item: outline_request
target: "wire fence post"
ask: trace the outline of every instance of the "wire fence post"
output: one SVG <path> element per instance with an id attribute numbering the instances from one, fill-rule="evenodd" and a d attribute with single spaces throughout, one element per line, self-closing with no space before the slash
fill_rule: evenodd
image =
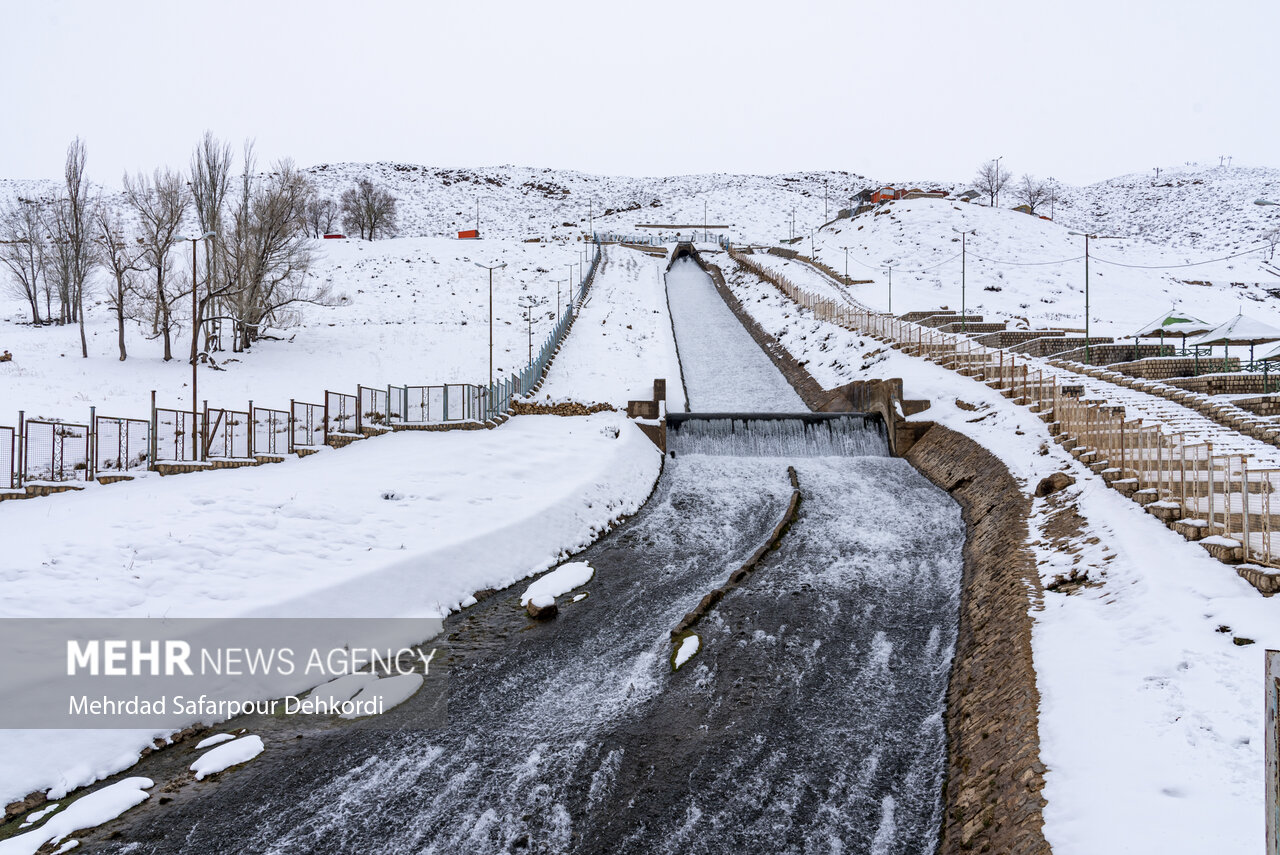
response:
<path id="1" fill-rule="evenodd" d="M 94 479 L 97 455 L 97 427 L 96 406 L 90 406 L 89 433 L 87 439 L 86 482 Z"/>
<path id="2" fill-rule="evenodd" d="M 1241 485 L 1242 489 L 1241 504 L 1241 529 L 1244 558 L 1246 562 L 1250 560 L 1250 531 L 1249 508 L 1250 495 L 1247 458 L 1241 454 Z"/>
<path id="3" fill-rule="evenodd" d="M 18 415 L 17 438 L 18 447 L 17 450 L 17 463 L 16 484 L 17 488 L 22 489 L 25 472 L 25 411 L 19 410 Z"/>
<path id="4" fill-rule="evenodd" d="M 256 424 L 253 401 L 250 398 L 248 408 L 248 421 L 247 456 L 251 458 L 254 457 L 254 437 L 256 430 Z"/>
<path id="5" fill-rule="evenodd" d="M 1280 650 L 1267 650 L 1265 654 L 1265 763 L 1266 855 L 1280 855 Z"/>

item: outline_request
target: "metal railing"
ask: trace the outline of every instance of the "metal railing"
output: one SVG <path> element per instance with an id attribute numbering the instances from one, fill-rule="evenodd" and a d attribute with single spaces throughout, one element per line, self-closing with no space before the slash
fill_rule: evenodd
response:
<path id="1" fill-rule="evenodd" d="M 1163 515 L 1189 529 L 1200 529 L 1200 537 L 1223 537 L 1222 545 L 1239 544 L 1244 561 L 1280 567 L 1280 498 L 1272 500 L 1280 491 L 1280 469 L 1259 467 L 1248 455 L 1215 453 L 1212 444 L 1169 430 L 1166 425 L 1126 419 L 1124 408 L 1111 401 L 1083 398 L 1083 386 L 1064 385 L 1031 357 L 981 345 L 963 334 L 946 332 L 813 294 L 745 256 L 730 252 L 736 260 L 822 320 L 886 341 L 910 355 L 918 356 L 984 383 L 1056 423 L 1058 433 L 1071 441 L 1073 452 L 1140 502 L 1167 511 Z"/>
<path id="2" fill-rule="evenodd" d="M 462 422 L 489 422 L 510 411 L 513 399 L 534 390 L 585 300 L 602 258 L 598 240 L 590 264 L 571 288 L 562 311 L 530 363 L 519 371 L 488 386 L 469 384 L 358 386 L 354 394 L 326 390 L 323 404 L 291 399 L 288 410 L 258 407 L 249 402 L 245 410 L 207 406 L 198 411 L 157 406 L 153 391 L 150 419 L 97 416 L 92 407 L 87 425 L 47 419 L 28 419 L 19 411 L 17 427 L 0 426 L 0 490 L 18 490 L 28 481 L 88 481 L 101 472 L 123 472 L 154 467 L 162 463 L 202 463 L 210 459 L 252 459 L 260 454 L 275 455 L 326 445 L 334 435 L 356 435 L 408 425 L 452 424 Z"/>

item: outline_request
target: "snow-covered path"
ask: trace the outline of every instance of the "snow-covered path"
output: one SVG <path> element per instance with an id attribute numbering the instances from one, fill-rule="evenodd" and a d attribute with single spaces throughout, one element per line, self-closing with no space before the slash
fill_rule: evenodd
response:
<path id="1" fill-rule="evenodd" d="M 808 408 L 725 304 L 708 275 L 690 259 L 677 261 L 667 274 L 667 292 L 691 411 L 699 412 L 807 412 Z"/>
<path id="2" fill-rule="evenodd" d="M 607 246 L 587 299 L 536 397 L 539 402 L 607 403 L 624 408 L 629 400 L 651 398 L 653 379 L 667 379 L 668 406 L 675 411 L 684 408 L 680 369 L 665 295 L 662 272 L 664 260 L 618 246 Z"/>

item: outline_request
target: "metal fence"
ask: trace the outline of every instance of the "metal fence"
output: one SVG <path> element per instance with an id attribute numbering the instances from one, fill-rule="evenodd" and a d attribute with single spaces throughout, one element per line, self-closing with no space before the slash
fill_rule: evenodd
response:
<path id="1" fill-rule="evenodd" d="M 27 482 L 60 482 L 86 480 L 89 476 L 90 429 L 88 425 L 38 420 L 26 420 L 24 427 L 24 439 L 22 449 L 22 481 Z"/>
<path id="2" fill-rule="evenodd" d="M 291 401 L 292 426 L 290 434 L 292 447 L 314 447 L 324 445 L 326 441 L 325 405 L 296 401 Z"/>
<path id="3" fill-rule="evenodd" d="M 291 451 L 290 422 L 290 415 L 289 411 L 258 407 L 253 407 L 251 414 L 251 433 L 252 445 L 250 451 L 252 455 L 264 454 L 271 455 L 282 455 Z"/>
<path id="4" fill-rule="evenodd" d="M 326 438 L 333 434 L 357 434 L 357 399 L 355 395 L 325 390 L 325 426 Z"/>
<path id="5" fill-rule="evenodd" d="M 245 459 L 251 457 L 251 421 L 249 412 L 217 408 L 206 410 L 205 417 L 208 429 L 204 439 L 204 458 Z"/>
<path id="6" fill-rule="evenodd" d="M 153 461 L 199 461 L 203 434 L 204 414 L 181 410 L 162 408 L 153 408 L 153 423 L 152 427 L 153 443 Z"/>
<path id="7" fill-rule="evenodd" d="M 1280 497 L 1280 470 L 1260 467 L 1248 455 L 1215 453 L 1211 444 L 1168 429 L 1166 425 L 1126 419 L 1124 408 L 1110 401 L 1083 398 L 1083 386 L 1064 385 L 1025 355 L 983 346 L 962 334 L 950 333 L 810 293 L 743 254 L 730 252 L 737 261 L 821 319 L 892 343 L 904 352 L 939 364 L 1000 390 L 1012 400 L 1052 419 L 1080 458 L 1117 487 L 1186 529 L 1199 529 L 1199 537 L 1222 537 L 1221 545 L 1239 544 L 1244 561 L 1280 567 Z"/>
<path id="8" fill-rule="evenodd" d="M 93 422 L 93 470 L 90 477 L 102 472 L 123 472 L 147 468 L 151 457 L 151 443 L 150 422 L 138 419 L 100 416 L 95 416 Z"/>
<path id="9" fill-rule="evenodd" d="M 41 419 L 27 420 L 20 411 L 16 427 L 0 426 L 0 489 L 21 489 L 25 481 L 91 480 L 98 472 L 122 472 L 151 467 L 159 463 L 188 463 L 216 459 L 248 459 L 260 454 L 276 455 L 327 444 L 331 436 L 410 425 L 489 421 L 510 410 L 512 399 L 534 390 L 580 309 L 600 264 L 601 250 L 597 240 L 590 264 L 570 290 L 561 314 L 531 362 L 521 370 L 488 386 L 468 384 L 357 386 L 355 394 L 326 390 L 323 404 L 292 400 L 286 410 L 249 406 L 244 410 L 203 406 L 202 412 L 156 406 L 153 392 L 151 420 L 96 416 L 91 408 L 88 425 Z"/>
<path id="10" fill-rule="evenodd" d="M 0 426 L 0 489 L 9 490 L 18 488 L 17 465 L 17 431 L 12 427 Z"/>
<path id="11" fill-rule="evenodd" d="M 390 410 L 389 406 L 390 390 L 386 388 L 377 388 L 365 386 L 357 386 L 358 409 L 357 430 L 369 428 L 386 430 L 390 428 Z"/>

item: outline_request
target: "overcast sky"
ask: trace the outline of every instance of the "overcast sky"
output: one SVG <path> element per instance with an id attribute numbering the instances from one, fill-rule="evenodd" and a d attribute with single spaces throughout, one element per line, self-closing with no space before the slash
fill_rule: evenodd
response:
<path id="1" fill-rule="evenodd" d="M 881 179 L 968 179 L 980 161 L 1002 154 L 1008 168 L 1078 183 L 1189 161 L 1279 166 L 1280 1 L 1274 0 L 1071 0 L 913 0 L 818 2 L 552 2 L 548 0 L 423 2 L 227 0 L 188 2 L 1 0 L 0 52 L 5 126 L 0 136 L 0 178 L 57 177 L 70 138 L 85 137 L 92 178 L 115 186 L 123 171 L 186 164 L 191 147 L 205 128 L 232 142 L 254 137 L 262 160 L 290 155 L 303 166 L 324 162 L 392 160 L 439 166 L 532 165 L 631 175 L 841 169 Z"/>

